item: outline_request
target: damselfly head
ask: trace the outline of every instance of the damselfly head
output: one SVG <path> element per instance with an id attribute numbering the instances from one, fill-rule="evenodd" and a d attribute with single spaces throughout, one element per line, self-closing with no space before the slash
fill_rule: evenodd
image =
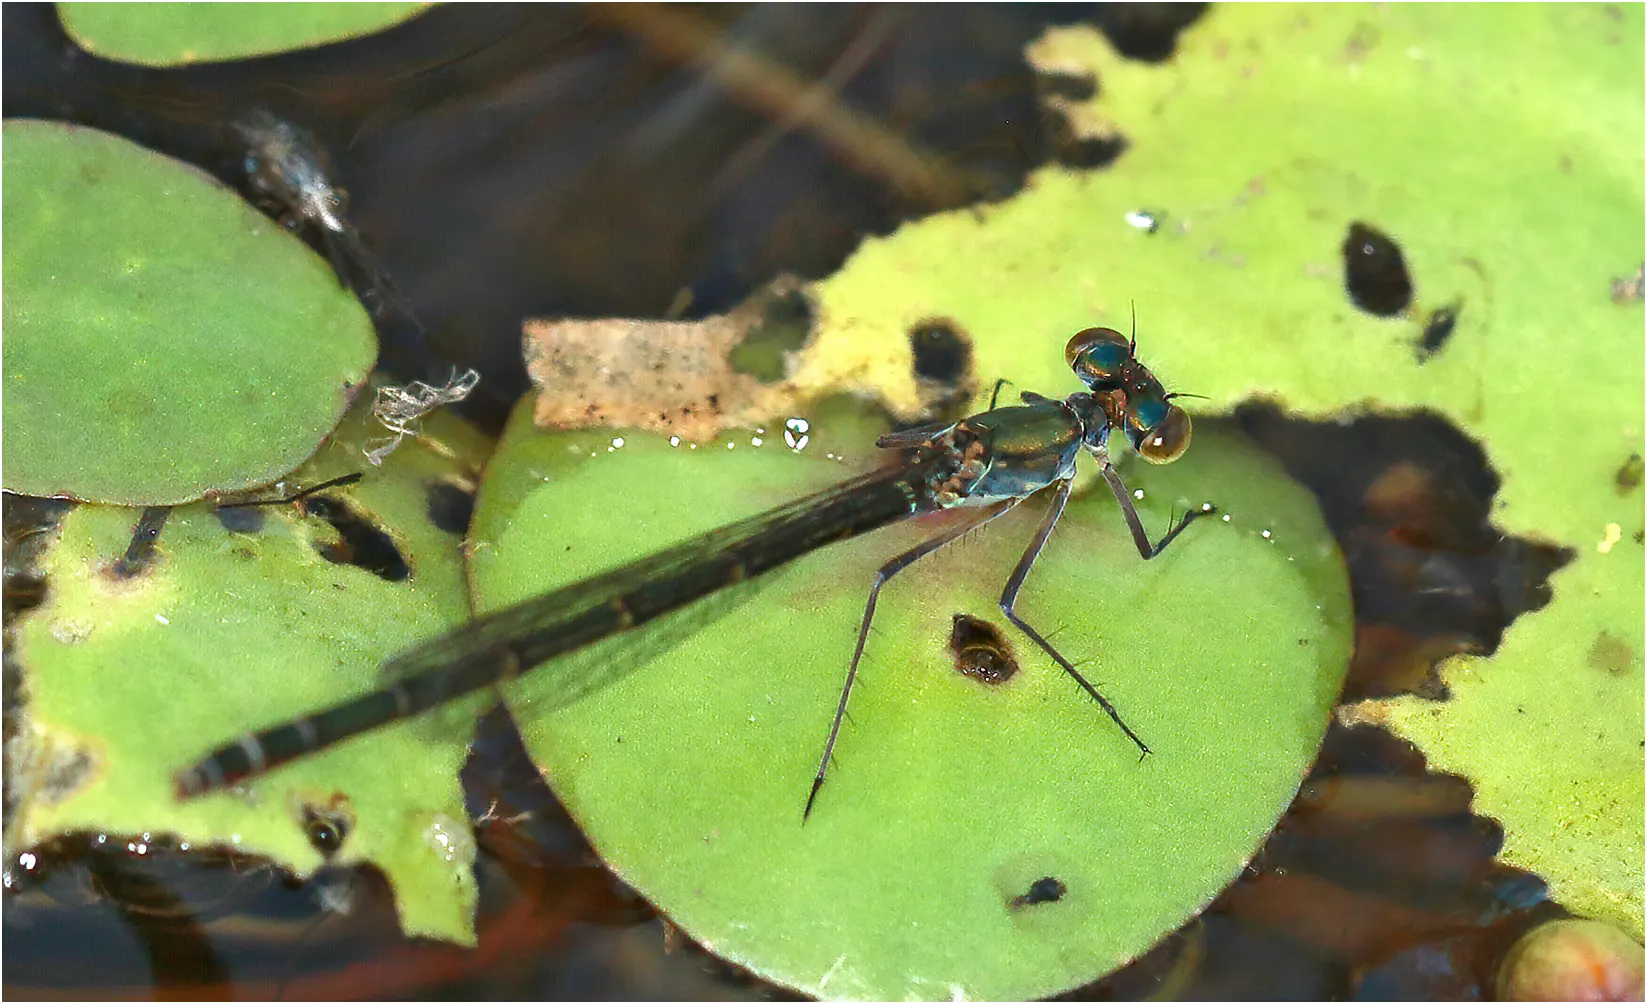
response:
<path id="1" fill-rule="evenodd" d="M 1167 393 L 1152 373 L 1135 358 L 1135 340 L 1110 327 L 1092 327 L 1075 334 L 1066 345 L 1066 360 L 1079 379 L 1093 391 L 1112 423 L 1120 427 L 1137 453 L 1150 463 L 1162 464 L 1174 461 L 1187 449 L 1191 436 L 1191 421 L 1184 410 L 1170 402 L 1175 395 Z"/>

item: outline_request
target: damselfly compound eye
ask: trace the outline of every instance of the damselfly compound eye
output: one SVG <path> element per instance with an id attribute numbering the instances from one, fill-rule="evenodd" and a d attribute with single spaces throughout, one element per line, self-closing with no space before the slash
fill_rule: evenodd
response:
<path id="1" fill-rule="evenodd" d="M 1066 361 L 1081 381 L 1094 390 L 1103 390 L 1117 388 L 1123 380 L 1125 367 L 1132 362 L 1133 351 L 1130 339 L 1113 329 L 1105 327 L 1087 328 L 1073 336 L 1066 345 Z"/>
<path id="2" fill-rule="evenodd" d="M 1162 420 L 1151 428 L 1142 431 L 1135 444 L 1136 452 L 1146 461 L 1156 464 L 1167 464 L 1179 458 L 1186 450 L 1191 440 L 1192 428 L 1190 418 L 1182 408 L 1172 404 Z"/>

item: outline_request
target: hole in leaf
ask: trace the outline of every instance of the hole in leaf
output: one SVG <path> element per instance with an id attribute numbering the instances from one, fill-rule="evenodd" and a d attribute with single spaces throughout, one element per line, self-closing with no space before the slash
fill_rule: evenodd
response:
<path id="1" fill-rule="evenodd" d="M 913 359 L 913 369 L 917 378 L 951 384 L 958 384 L 966 377 L 971 367 L 972 349 L 970 341 L 956 323 L 946 318 L 934 318 L 918 322 L 910 330 L 909 335 Z"/>
<path id="2" fill-rule="evenodd" d="M 1346 555 L 1358 625 L 1356 655 L 1345 689 L 1346 701 L 1406 692 L 1444 699 L 1447 691 L 1432 671 L 1441 658 L 1463 651 L 1491 653 L 1513 619 L 1551 601 L 1550 576 L 1574 557 L 1570 550 L 1503 534 L 1491 521 L 1492 506 L 1500 482 L 1479 445 L 1440 416 L 1422 413 L 1401 417 L 1367 416 L 1345 424 L 1308 422 L 1290 418 L 1268 404 L 1238 408 L 1236 418 L 1246 432 L 1280 459 L 1290 474 L 1317 493 L 1326 521 Z"/>
<path id="3" fill-rule="evenodd" d="M 339 851 L 353 828 L 353 816 L 348 807 L 347 800 L 340 796 L 334 798 L 329 806 L 304 805 L 302 812 L 302 824 L 307 840 L 322 856 L 329 858 Z"/>
<path id="4" fill-rule="evenodd" d="M 749 326 L 742 339 L 729 353 L 728 360 L 733 371 L 750 376 L 763 383 L 775 383 L 785 378 L 786 360 L 804 347 L 810 338 L 816 322 L 814 305 L 804 291 L 798 288 L 780 288 L 756 294 L 759 310 L 759 319 Z"/>
<path id="5" fill-rule="evenodd" d="M 338 532 L 339 540 L 335 542 L 316 542 L 317 551 L 327 560 L 337 564 L 351 564 L 389 581 L 401 581 L 410 576 L 410 569 L 390 536 L 339 498 L 316 497 L 305 500 L 302 504 L 305 511 L 324 520 Z"/>
<path id="6" fill-rule="evenodd" d="M 1361 222 L 1352 222 L 1341 248 L 1344 261 L 1344 286 L 1351 300 L 1359 309 L 1380 317 L 1394 316 L 1407 309 L 1413 297 L 1413 286 L 1401 250 L 1394 240 L 1379 230 Z"/>

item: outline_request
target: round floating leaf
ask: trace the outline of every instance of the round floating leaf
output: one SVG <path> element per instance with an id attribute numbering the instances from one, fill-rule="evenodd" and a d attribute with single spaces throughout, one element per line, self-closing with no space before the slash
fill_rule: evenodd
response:
<path id="1" fill-rule="evenodd" d="M 269 482 L 302 462 L 337 422 L 374 364 L 375 333 L 369 317 L 324 261 L 236 195 L 198 170 L 105 133 L 62 123 L 13 119 L 4 124 L 4 299 L 5 489 L 133 505 L 171 504 Z"/>
<path id="2" fill-rule="evenodd" d="M 1642 936 L 1643 756 L 1643 498 L 1631 459 L 1645 454 L 1641 410 L 1644 387 L 1641 294 L 1628 291 L 1643 259 L 1643 8 L 1629 5 L 1256 5 L 1219 6 L 1183 34 L 1170 64 L 1129 62 L 1089 28 L 1056 29 L 1030 50 L 1038 66 L 1098 77 L 1097 97 L 1064 108 L 1071 119 L 1125 137 L 1126 151 L 1104 172 L 1038 171 L 1023 195 L 994 206 L 937 215 L 865 244 L 842 270 L 815 288 L 822 326 L 797 377 L 802 384 L 852 381 L 908 411 L 917 400 L 904 333 L 927 317 L 950 317 L 975 339 L 978 372 L 1037 388 L 1061 378 L 1058 354 L 1024 352 L 1024 332 L 1072 331 L 1098 322 L 1126 329 L 1129 305 L 1137 305 L 1139 353 L 1171 387 L 1209 397 L 1184 404 L 1199 412 L 1262 396 L 1307 416 L 1427 410 L 1444 416 L 1481 443 L 1503 483 L 1492 516 L 1504 533 L 1569 547 L 1577 557 L 1552 578 L 1553 603 L 1512 623 L 1492 657 L 1452 659 L 1444 673 L 1454 698 L 1443 705 L 1410 697 L 1361 708 L 1360 717 L 1385 722 L 1422 745 L 1432 768 L 1470 777 L 1478 811 L 1505 823 L 1505 860 L 1543 875 L 1564 905 Z M 1415 310 L 1390 319 L 1359 312 L 1344 289 L 1343 241 L 1358 221 L 1398 241 L 1417 294 Z M 1457 307 L 1457 326 L 1438 352 L 1421 350 L 1426 320 L 1442 306 Z M 1153 231 L 1135 226 L 1137 210 L 1152 210 L 1161 225 Z"/>
<path id="3" fill-rule="evenodd" d="M 1145 759 L 1079 688 L 1000 615 L 999 591 L 1046 509 L 1035 501 L 898 575 L 885 590 L 835 762 L 809 822 L 801 816 L 876 567 L 934 532 L 946 517 L 911 521 L 816 553 L 691 609 L 537 670 L 511 685 L 509 701 L 529 748 L 606 862 L 705 946 L 767 978 L 824 997 L 1026 999 L 1081 985 L 1134 957 L 1201 908 L 1241 869 L 1290 800 L 1318 745 L 1347 662 L 1352 624 L 1344 568 L 1309 495 L 1236 433 L 1202 429 L 1186 459 L 1168 468 L 1129 468 L 1145 523 L 1161 535 L 1173 510 L 1214 497 L 1230 517 L 1201 520 L 1157 560 L 1142 561 L 1103 482 L 1075 499 L 1031 575 L 1018 609 L 1075 659 L 1155 752 Z M 874 440 L 862 421 L 829 418 L 798 455 L 769 431 L 693 450 L 642 434 L 535 432 L 524 403 L 489 468 L 477 513 L 472 574 L 479 609 L 496 609 L 855 474 L 838 444 Z M 1021 671 L 993 688 L 958 672 L 949 644 L 955 614 L 971 615 L 999 633 Z M 594 677 L 617 682 L 572 701 Z"/>
<path id="4" fill-rule="evenodd" d="M 180 803 L 173 797 L 172 774 L 216 746 L 377 685 L 379 663 L 410 643 L 454 627 L 469 615 L 456 531 L 441 528 L 431 493 L 472 476 L 477 436 L 436 415 L 430 428 L 448 430 L 438 451 L 422 440 L 407 443 L 356 485 L 325 491 L 325 515 L 300 515 L 295 505 L 220 510 L 203 503 L 173 509 L 156 542 L 156 559 L 137 574 L 121 579 L 111 568 L 127 547 L 138 514 L 131 509 L 83 504 L 66 514 L 42 563 L 49 589 L 47 601 L 19 620 L 16 655 L 25 673 L 26 740 L 10 753 L 10 792 L 27 792 L 11 823 L 10 839 L 25 847 L 70 831 L 169 835 L 195 846 L 216 845 L 266 857 L 303 876 L 326 862 L 375 864 L 393 885 L 404 928 L 412 934 L 473 941 L 472 833 L 457 777 L 470 733 L 436 719 L 385 729 L 295 763 L 231 792 Z M 335 444 L 287 480 L 287 489 L 305 488 L 362 466 L 359 442 L 382 433 L 362 406 L 344 425 L 351 442 Z M 309 837 L 315 816 L 341 826 L 342 842 L 328 859 Z"/>
<path id="5" fill-rule="evenodd" d="M 235 3 L 147 3 L 137 4 L 61 3 L 57 6 L 66 32 L 82 48 L 102 58 L 148 66 L 164 67 L 248 58 L 313 47 L 383 31 L 424 11 L 428 3 Z"/>

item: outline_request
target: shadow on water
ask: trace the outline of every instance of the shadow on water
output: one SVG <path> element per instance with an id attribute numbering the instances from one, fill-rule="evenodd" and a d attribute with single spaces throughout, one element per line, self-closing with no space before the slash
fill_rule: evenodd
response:
<path id="1" fill-rule="evenodd" d="M 494 425 L 527 383 L 518 350 L 524 316 L 694 317 L 725 310 L 780 273 L 826 276 L 864 239 L 926 212 L 1010 196 L 1034 167 L 1068 153 L 1036 94 L 1091 86 L 1085 80 L 1036 81 L 1021 57 L 1024 45 L 1051 24 L 1088 19 L 1133 58 L 1163 60 L 1199 6 L 592 8 L 446 5 L 374 38 L 238 63 L 157 72 L 107 63 L 74 48 L 49 5 L 6 4 L 3 17 L 4 115 L 60 118 L 102 128 L 200 165 L 245 191 L 244 154 L 227 123 L 243 108 L 261 106 L 312 131 L 350 193 L 350 218 L 441 356 L 483 372 L 470 414 Z M 481 946 L 473 952 L 401 938 L 381 876 L 338 869 L 298 884 L 253 861 L 143 839 L 78 836 L 8 864 L 4 908 L 6 991 L 15 996 L 780 998 L 786 995 L 695 948 L 602 866 L 526 758 L 506 716 L 486 720 L 464 778 L 480 842 Z M 1070 996 L 1338 997 L 1376 986 L 1386 996 L 1480 997 L 1506 940 L 1556 909 L 1537 879 L 1496 864 L 1497 825 L 1470 813 L 1467 784 L 1427 772 L 1418 754 L 1380 731 L 1334 728 L 1306 787 L 1248 872 L 1205 913 L 1135 964 Z M 1317 492 L 1350 561 L 1360 625 L 1348 697 L 1413 691 L 1441 697 L 1433 665 L 1451 651 L 1490 651 L 1512 617 L 1547 600 L 1543 582 L 1564 556 L 1494 535 L 1486 517 L 1496 481 L 1477 450 L 1442 423 L 1416 419 L 1315 427 L 1255 408 L 1236 420 Z M 7 500 L 7 620 L 40 599 L 41 586 L 26 570 L 27 506 Z M 794 111 L 819 82 L 833 92 L 827 116 Z M 733 59 L 754 59 L 754 84 L 724 76 Z M 386 363 L 415 369 L 427 361 L 386 352 Z"/>

